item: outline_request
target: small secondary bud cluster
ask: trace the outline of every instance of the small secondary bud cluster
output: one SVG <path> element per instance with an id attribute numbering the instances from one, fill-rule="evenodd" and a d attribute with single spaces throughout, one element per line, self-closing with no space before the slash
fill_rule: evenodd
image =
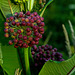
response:
<path id="1" fill-rule="evenodd" d="M 32 56 L 34 60 L 35 64 L 36 67 L 40 66 L 44 66 L 42 65 L 47 61 L 51 59 L 51 60 L 56 61 L 63 61 L 65 60 L 61 57 L 63 56 L 61 53 L 57 52 L 57 48 L 52 49 L 52 46 L 51 46 L 47 44 L 48 45 L 43 46 L 45 45 L 39 46 L 38 49 L 36 45 L 33 46 L 31 50 Z"/>
<path id="2" fill-rule="evenodd" d="M 39 4 L 41 8 L 43 8 L 46 2 L 46 0 L 39 0 Z"/>
<path id="3" fill-rule="evenodd" d="M 18 4 L 19 3 L 23 3 L 24 2 L 25 4 L 25 0 L 14 0 L 14 2 Z"/>
<path id="4" fill-rule="evenodd" d="M 24 13 L 23 15 L 23 12 L 19 12 L 18 14 L 17 12 L 13 15 L 15 16 L 12 16 L 6 19 L 6 22 L 4 24 L 5 29 L 4 30 L 5 34 L 3 35 L 8 38 L 9 37 L 13 38 L 14 39 L 9 41 L 9 45 L 12 45 L 14 42 L 14 47 L 17 48 L 20 46 L 21 48 L 25 48 L 23 47 L 27 48 L 28 46 L 31 47 L 35 44 L 37 45 L 39 43 L 39 39 L 42 38 L 42 34 L 44 33 L 44 28 L 43 28 L 45 24 L 44 24 L 43 20 L 44 22 L 44 18 L 39 16 L 37 13 L 37 12 L 30 13 L 28 10 L 25 15 Z"/>

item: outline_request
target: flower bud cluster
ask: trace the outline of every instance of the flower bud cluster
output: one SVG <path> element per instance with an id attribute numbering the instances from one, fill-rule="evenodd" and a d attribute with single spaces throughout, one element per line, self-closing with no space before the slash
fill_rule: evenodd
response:
<path id="1" fill-rule="evenodd" d="M 46 2 L 46 0 L 39 0 L 39 4 L 41 8 L 43 8 Z"/>
<path id="2" fill-rule="evenodd" d="M 14 2 L 18 4 L 19 3 L 23 3 L 24 2 L 25 4 L 25 0 L 14 0 Z"/>
<path id="3" fill-rule="evenodd" d="M 14 42 L 14 47 L 17 48 L 20 46 L 21 48 L 25 48 L 23 47 L 27 48 L 28 46 L 32 47 L 35 43 L 37 45 L 39 43 L 39 39 L 42 38 L 42 34 L 44 33 L 44 28 L 43 28 L 45 24 L 44 24 L 43 20 L 44 22 L 44 18 L 39 16 L 37 13 L 37 12 L 30 13 L 28 10 L 25 15 L 24 13 L 23 15 L 23 12 L 19 12 L 18 14 L 17 12 L 13 15 L 15 16 L 12 16 L 6 19 L 6 22 L 4 24 L 5 29 L 4 30 L 5 34 L 3 35 L 8 38 L 9 37 L 13 38 L 14 39 L 9 41 L 9 45 L 12 45 Z"/>
<path id="4" fill-rule="evenodd" d="M 61 53 L 57 52 L 57 48 L 54 48 L 53 50 L 52 46 L 51 46 L 47 44 L 48 45 L 43 46 L 45 45 L 39 46 L 38 49 L 36 45 L 33 46 L 31 50 L 32 56 L 34 60 L 35 64 L 36 67 L 40 66 L 44 66 L 42 65 L 47 61 L 51 59 L 51 60 L 56 61 L 63 61 L 65 60 L 61 57 L 63 56 Z"/>

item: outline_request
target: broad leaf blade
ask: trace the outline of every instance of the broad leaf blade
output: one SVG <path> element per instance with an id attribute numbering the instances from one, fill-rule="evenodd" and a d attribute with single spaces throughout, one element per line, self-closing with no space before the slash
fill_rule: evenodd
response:
<path id="1" fill-rule="evenodd" d="M 65 61 L 58 63 L 56 63 L 52 61 L 53 62 L 49 61 L 46 63 L 45 64 L 41 70 L 39 74 L 40 75 L 67 75 L 70 71 L 75 65 L 75 54 L 73 57 Z"/>
<path id="2" fill-rule="evenodd" d="M 4 64 L 3 63 L 2 56 L 1 44 L 0 42 L 0 65 Z"/>
<path id="3" fill-rule="evenodd" d="M 6 46 L 2 46 L 3 59 L 3 63 L 2 67 L 8 74 L 9 75 L 14 75 L 16 69 L 19 68 L 20 68 L 18 57 L 17 53 L 17 49 L 14 48 L 14 46 L 8 46 L 4 45 Z"/>
<path id="4" fill-rule="evenodd" d="M 2 61 L 4 60 L 0 59 L 0 65 L 4 62 Z"/>
<path id="5" fill-rule="evenodd" d="M 53 0 L 49 0 L 47 4 L 45 6 L 41 12 L 40 16 L 42 17 L 47 7 Z"/>
<path id="6" fill-rule="evenodd" d="M 0 65 L 3 63 L 2 56 L 1 44 L 0 42 Z"/>

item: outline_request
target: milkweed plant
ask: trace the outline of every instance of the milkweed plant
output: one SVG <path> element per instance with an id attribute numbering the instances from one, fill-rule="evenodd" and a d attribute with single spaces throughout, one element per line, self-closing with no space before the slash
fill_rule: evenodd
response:
<path id="1" fill-rule="evenodd" d="M 14 13 L 14 11 L 12 12 L 13 9 L 13 7 L 11 11 L 12 13 L 12 15 L 11 16 L 8 14 L 6 14 L 10 16 L 6 17 L 8 16 L 5 17 L 6 21 L 4 23 L 4 37 L 6 37 L 6 41 L 8 37 L 9 41 L 7 42 L 9 45 L 13 45 L 15 49 L 16 47 L 17 51 L 19 48 L 19 50 L 23 49 L 24 59 L 20 60 L 25 62 L 20 64 L 23 64 L 22 70 L 25 72 L 22 74 L 27 75 L 31 75 L 31 70 L 30 65 L 32 65 L 36 68 L 40 68 L 41 69 L 46 62 L 50 60 L 55 61 L 62 61 L 60 62 L 64 61 L 63 56 L 60 52 L 57 51 L 57 48 L 53 48 L 51 45 L 45 44 L 47 45 L 42 45 L 37 47 L 37 45 L 38 45 L 40 41 L 38 40 L 42 39 L 43 36 L 42 36 L 44 33 L 45 32 L 44 27 L 45 26 L 44 17 L 42 17 L 44 13 L 46 8 L 53 0 L 45 1 L 47 0 L 14 0 L 12 1 L 8 0 L 9 2 L 9 4 L 11 9 L 11 5 L 10 4 L 19 5 L 20 10 L 19 12 L 15 11 Z M 33 63 L 30 63 L 30 59 L 31 61 Z M 20 75 L 21 73 L 20 74 L 16 74 L 16 75 Z M 36 4 L 36 8 L 35 6 Z"/>

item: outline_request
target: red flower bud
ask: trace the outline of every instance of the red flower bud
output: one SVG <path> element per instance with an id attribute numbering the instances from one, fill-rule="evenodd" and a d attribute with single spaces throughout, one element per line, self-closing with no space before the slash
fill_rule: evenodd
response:
<path id="1" fill-rule="evenodd" d="M 29 19 L 27 18 L 26 17 L 25 22 L 29 22 Z"/>
<path id="2" fill-rule="evenodd" d="M 4 29 L 4 32 L 7 33 L 8 33 L 8 29 Z"/>
<path id="3" fill-rule="evenodd" d="M 34 45 L 35 43 L 35 41 L 30 42 Z"/>
<path id="4" fill-rule="evenodd" d="M 26 40 L 27 40 L 27 36 L 23 36 L 23 39 Z"/>
<path id="5" fill-rule="evenodd" d="M 33 17 L 33 20 L 36 21 L 38 19 L 35 17 Z"/>
<path id="6" fill-rule="evenodd" d="M 21 44 L 24 42 L 21 40 L 19 40 L 18 43 Z"/>
<path id="7" fill-rule="evenodd" d="M 19 17 L 23 17 L 23 15 L 20 11 L 19 16 Z"/>
<path id="8" fill-rule="evenodd" d="M 14 39 L 14 43 L 17 43 L 19 41 L 16 39 Z"/>
<path id="9" fill-rule="evenodd" d="M 13 26 L 16 24 L 14 20 L 12 23 Z"/>
<path id="10" fill-rule="evenodd" d="M 39 20 L 44 21 L 44 18 L 42 17 L 39 18 L 41 19 Z"/>
<path id="11" fill-rule="evenodd" d="M 21 32 L 21 30 L 17 30 L 17 33 L 20 34 Z"/>
<path id="12" fill-rule="evenodd" d="M 41 22 L 40 25 L 42 27 L 46 26 L 45 25 L 44 22 Z"/>
<path id="13" fill-rule="evenodd" d="M 10 32 L 13 33 L 14 31 L 14 29 L 10 29 Z"/>
<path id="14" fill-rule="evenodd" d="M 37 23 L 41 23 L 41 20 L 39 19 L 38 18 Z"/>
<path id="15" fill-rule="evenodd" d="M 20 47 L 16 44 L 13 46 L 16 48 Z"/>
<path id="16" fill-rule="evenodd" d="M 26 43 L 23 43 L 23 47 L 26 47 Z"/>
<path id="17" fill-rule="evenodd" d="M 9 25 L 8 22 L 5 22 L 4 25 L 7 26 Z"/>
<path id="18" fill-rule="evenodd" d="M 11 40 L 9 41 L 9 45 L 12 45 L 13 44 Z"/>
<path id="19" fill-rule="evenodd" d="M 12 16 L 9 18 L 11 22 L 12 20 L 13 22 L 14 18 Z"/>
<path id="20" fill-rule="evenodd" d="M 27 11 L 26 14 L 27 15 L 29 16 L 30 15 L 30 11 Z"/>
<path id="21" fill-rule="evenodd" d="M 10 22 L 9 18 L 6 18 L 6 22 Z"/>
<path id="22" fill-rule="evenodd" d="M 12 34 L 15 36 L 17 36 L 17 33 L 15 32 Z"/>
<path id="23" fill-rule="evenodd" d="M 27 22 L 27 26 L 30 26 L 32 24 L 29 22 Z"/>
<path id="24" fill-rule="evenodd" d="M 29 15 L 32 17 L 34 17 L 34 14 Z"/>
<path id="25" fill-rule="evenodd" d="M 18 38 L 20 38 L 21 40 L 22 36 L 21 33 L 19 36 L 18 34 Z"/>
<path id="26" fill-rule="evenodd" d="M 31 41 L 33 40 L 33 37 L 29 37 L 28 40 Z"/>
<path id="27" fill-rule="evenodd" d="M 29 28 L 26 29 L 27 33 L 28 32 L 32 30 Z"/>
<path id="28" fill-rule="evenodd" d="M 26 25 L 25 21 L 22 21 L 21 25 L 24 26 Z"/>
<path id="29" fill-rule="evenodd" d="M 16 26 L 19 26 L 20 24 L 20 22 L 16 22 Z"/>
<path id="30" fill-rule="evenodd" d="M 25 48 L 29 47 L 28 46 L 28 44 L 26 44 Z"/>
<path id="31" fill-rule="evenodd" d="M 34 19 L 30 19 L 30 22 L 33 23 L 34 21 Z"/>
<path id="32" fill-rule="evenodd" d="M 17 16 L 18 16 L 18 13 L 16 11 L 14 15 Z"/>
<path id="33" fill-rule="evenodd" d="M 25 17 L 24 19 L 22 16 L 21 21 L 25 21 Z"/>
<path id="34" fill-rule="evenodd" d="M 7 38 L 9 37 L 9 34 L 7 33 L 3 35 Z"/>
<path id="35" fill-rule="evenodd" d="M 37 14 L 37 12 L 32 13 L 36 16 Z"/>
<path id="36" fill-rule="evenodd" d="M 30 31 L 31 32 L 27 32 L 26 35 L 29 36 L 30 36 L 32 32 Z"/>

